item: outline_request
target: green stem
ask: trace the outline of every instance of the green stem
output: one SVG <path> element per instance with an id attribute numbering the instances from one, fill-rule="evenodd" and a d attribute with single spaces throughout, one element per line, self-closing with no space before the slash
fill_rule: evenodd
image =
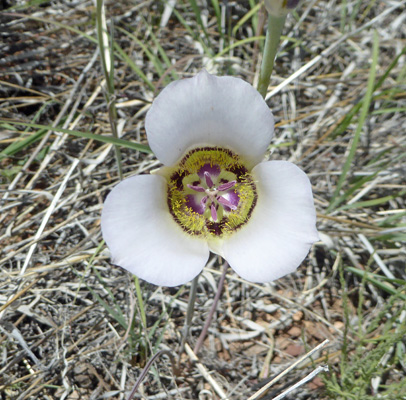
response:
<path id="1" fill-rule="evenodd" d="M 286 16 L 280 17 L 276 17 L 269 14 L 267 29 L 264 52 L 262 60 L 260 74 L 258 84 L 258 90 L 261 95 L 265 98 L 268 88 L 270 82 L 270 78 L 273 68 L 278 46 L 280 41 L 280 37 L 286 20 Z"/>

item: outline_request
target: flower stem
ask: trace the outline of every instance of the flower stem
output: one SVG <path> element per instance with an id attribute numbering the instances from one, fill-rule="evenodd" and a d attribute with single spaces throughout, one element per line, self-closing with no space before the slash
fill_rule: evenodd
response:
<path id="1" fill-rule="evenodd" d="M 196 296 L 197 288 L 197 284 L 200 274 L 194 278 L 192 282 L 190 291 L 188 304 L 185 324 L 183 328 L 182 334 L 182 338 L 180 348 L 178 354 L 178 369 L 180 365 L 180 357 L 183 352 L 186 340 L 188 336 L 191 325 L 194 312 L 194 308 Z"/>
<path id="2" fill-rule="evenodd" d="M 194 348 L 193 352 L 197 355 L 200 349 L 207 334 L 210 325 L 220 297 L 224 285 L 226 273 L 228 268 L 228 264 L 229 263 L 225 262 L 223 267 L 223 271 L 220 279 L 215 297 L 213 303 L 206 321 L 202 331 Z"/>
<path id="3" fill-rule="evenodd" d="M 262 60 L 259 79 L 258 84 L 258 90 L 261 95 L 265 98 L 270 81 L 270 78 L 273 68 L 277 50 L 279 44 L 282 31 L 287 16 L 277 17 L 269 14 L 267 29 L 264 52 Z"/>

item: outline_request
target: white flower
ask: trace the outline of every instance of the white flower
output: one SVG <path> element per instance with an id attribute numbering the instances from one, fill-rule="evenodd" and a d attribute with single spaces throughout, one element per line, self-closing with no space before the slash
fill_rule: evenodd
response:
<path id="1" fill-rule="evenodd" d="M 265 8 L 267 9 L 268 13 L 276 17 L 282 17 L 286 16 L 289 12 L 296 8 L 299 2 L 299 0 L 265 0 L 264 5 L 265 3 Z"/>
<path id="2" fill-rule="evenodd" d="M 294 271 L 306 256 L 311 246 L 318 238 L 315 222 L 316 218 L 310 182 L 305 173 L 293 164 L 283 161 L 261 162 L 273 135 L 274 121 L 272 113 L 260 95 L 252 86 L 240 79 L 232 77 L 215 77 L 203 71 L 193 78 L 181 80 L 168 85 L 155 100 L 146 117 L 146 130 L 150 146 L 164 166 L 154 174 L 133 176 L 119 183 L 106 198 L 102 215 L 101 224 L 103 236 L 111 252 L 113 263 L 156 285 L 177 286 L 192 279 L 201 272 L 209 257 L 209 251 L 221 255 L 240 276 L 250 281 L 265 282 L 276 279 Z"/>

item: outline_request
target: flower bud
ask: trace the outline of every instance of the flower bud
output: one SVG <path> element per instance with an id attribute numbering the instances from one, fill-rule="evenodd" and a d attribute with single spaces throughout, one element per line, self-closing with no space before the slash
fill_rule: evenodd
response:
<path id="1" fill-rule="evenodd" d="M 287 15 L 288 13 L 296 8 L 299 2 L 299 0 L 265 0 L 265 6 L 269 14 L 276 17 L 283 17 Z"/>

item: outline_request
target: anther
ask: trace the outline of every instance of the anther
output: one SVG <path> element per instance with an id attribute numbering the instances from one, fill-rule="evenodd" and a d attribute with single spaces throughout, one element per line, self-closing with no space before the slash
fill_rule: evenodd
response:
<path id="1" fill-rule="evenodd" d="M 217 221 L 217 211 L 215 206 L 213 202 L 211 205 L 211 216 L 213 220 L 213 221 Z"/>
<path id="2" fill-rule="evenodd" d="M 217 189 L 219 191 L 225 191 L 235 186 L 236 182 L 235 180 L 233 181 L 232 181 L 219 185 Z"/>
<path id="3" fill-rule="evenodd" d="M 211 188 L 215 185 L 214 184 L 209 173 L 206 170 L 204 173 L 205 180 L 208 187 Z"/>
<path id="4" fill-rule="evenodd" d="M 237 208 L 237 206 L 236 206 L 229 201 L 225 198 L 221 196 L 218 196 L 217 199 L 218 202 L 224 206 L 226 206 L 230 208 L 232 210 L 236 210 Z"/>
<path id="5" fill-rule="evenodd" d="M 206 190 L 203 187 L 189 184 L 187 184 L 187 187 L 195 191 L 199 192 L 203 192 Z"/>

